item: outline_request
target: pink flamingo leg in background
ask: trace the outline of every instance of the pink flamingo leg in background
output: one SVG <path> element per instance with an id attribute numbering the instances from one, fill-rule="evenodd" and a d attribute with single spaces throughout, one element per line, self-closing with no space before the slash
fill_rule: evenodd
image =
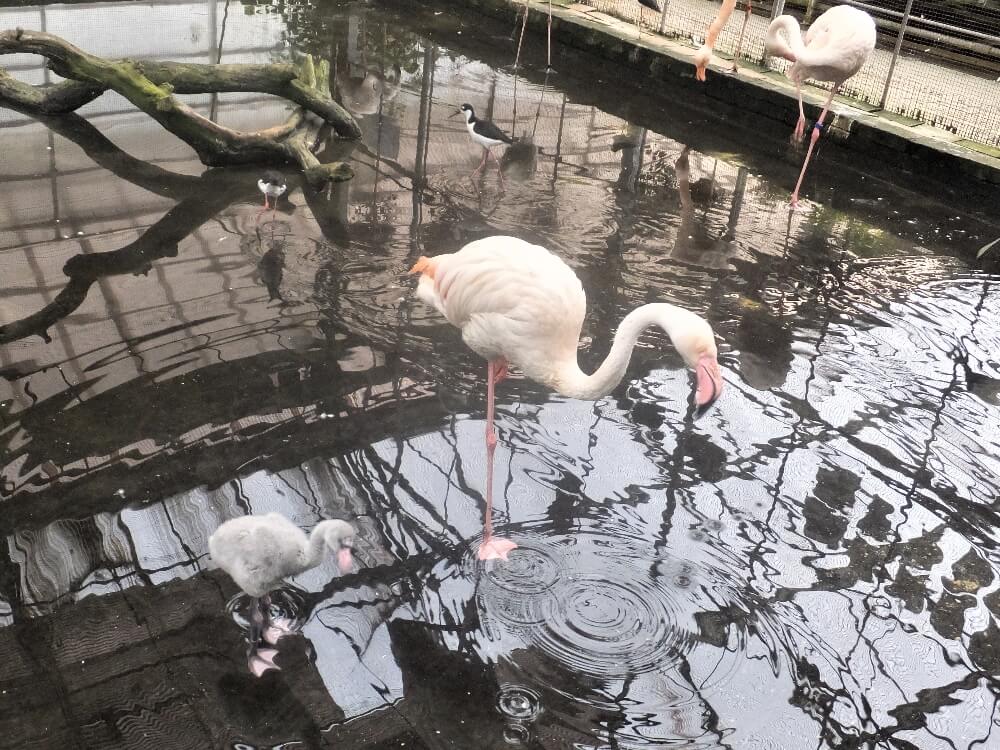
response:
<path id="1" fill-rule="evenodd" d="M 799 109 L 799 116 L 793 135 L 794 140 L 798 142 L 802 140 L 804 136 L 807 121 L 805 116 L 802 97 L 801 82 L 797 81 L 796 83 L 796 87 Z"/>
<path id="2" fill-rule="evenodd" d="M 736 51 L 733 58 L 733 62 L 731 72 L 735 73 L 738 72 L 738 60 L 741 54 L 743 41 L 748 22 L 752 14 L 752 4 L 751 0 L 746 0 L 744 17 L 737 43 Z"/>
<path id="3" fill-rule="evenodd" d="M 807 152 L 791 201 L 793 207 L 798 204 L 798 197 L 805 173 L 815 145 L 819 138 L 824 121 L 833 98 L 840 86 L 834 86 L 825 102 L 824 107 L 812 131 L 809 145 Z"/>
<path id="4" fill-rule="evenodd" d="M 551 41 L 552 19 L 552 2 L 549 0 L 548 5 L 548 17 L 547 40 L 547 70 L 552 70 L 551 61 Z"/>
<path id="5" fill-rule="evenodd" d="M 489 361 L 487 379 L 487 416 L 486 439 L 487 453 L 486 504 L 483 539 L 478 551 L 479 560 L 498 559 L 508 560 L 508 553 L 518 546 L 512 541 L 495 537 L 493 533 L 492 515 L 493 509 L 493 475 L 494 457 L 497 440 L 494 428 L 494 420 L 495 384 L 505 378 L 507 373 L 507 362 L 503 358 Z"/>
<path id="6" fill-rule="evenodd" d="M 551 49 L 552 9 L 551 0 L 548 4 L 547 50 L 547 69 L 552 71 L 551 60 Z M 519 59 L 528 17 L 528 8 L 526 4 L 521 29 L 514 65 L 515 71 L 519 65 Z"/>

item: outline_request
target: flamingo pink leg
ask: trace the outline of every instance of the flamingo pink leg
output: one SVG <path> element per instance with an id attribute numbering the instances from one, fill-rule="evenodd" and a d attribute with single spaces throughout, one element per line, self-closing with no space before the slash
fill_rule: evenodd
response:
<path id="1" fill-rule="evenodd" d="M 798 197 L 805 173 L 815 145 L 818 140 L 829 108 L 834 96 L 840 85 L 835 85 L 831 91 L 824 105 L 824 107 L 812 131 L 809 145 L 803 165 L 791 199 L 791 203 L 794 208 L 798 203 Z"/>
<path id="2" fill-rule="evenodd" d="M 529 9 L 527 5 L 525 5 L 523 20 L 514 64 L 515 71 L 519 65 L 519 60 L 523 39 L 525 33 Z"/>
<path id="3" fill-rule="evenodd" d="M 548 17 L 547 40 L 547 70 L 552 70 L 551 61 L 551 42 L 552 20 L 552 1 L 548 0 Z"/>
<path id="4" fill-rule="evenodd" d="M 549 0 L 548 7 L 547 53 L 547 69 L 551 70 L 551 51 L 552 9 L 551 0 Z M 527 5 L 525 7 L 521 31 L 513 68 L 516 70 L 519 65 L 519 59 L 528 17 L 528 8 Z"/>
<path id="5" fill-rule="evenodd" d="M 500 559 L 507 560 L 509 552 L 518 546 L 511 541 L 493 536 L 492 514 L 493 498 L 493 475 L 494 457 L 497 440 L 494 428 L 494 385 L 507 375 L 507 362 L 502 359 L 489 361 L 487 380 L 487 416 L 486 439 L 487 453 L 486 504 L 483 539 L 478 551 L 479 560 Z"/>
<path id="6" fill-rule="evenodd" d="M 801 87 L 801 82 L 797 81 L 796 83 L 796 87 L 799 109 L 799 116 L 793 135 L 793 137 L 796 142 L 801 141 L 805 133 L 806 119 L 804 112 Z"/>
<path id="7" fill-rule="evenodd" d="M 747 25 L 752 13 L 752 4 L 751 0 L 746 0 L 745 7 L 745 12 L 743 21 L 738 39 L 736 51 L 733 58 L 733 62 L 731 72 L 735 73 L 738 72 L 738 60 L 741 54 L 743 40 Z"/>
<path id="8" fill-rule="evenodd" d="M 274 660 L 278 652 L 274 649 L 253 647 L 248 658 L 249 666 L 252 673 L 258 677 L 262 676 L 268 669 L 281 670 L 275 663 Z"/>
<path id="9" fill-rule="evenodd" d="M 505 358 L 498 358 L 493 361 L 493 381 L 494 385 L 498 384 L 508 377 L 509 369 L 509 364 Z"/>
<path id="10" fill-rule="evenodd" d="M 273 643 L 268 637 L 271 625 L 269 612 L 270 604 L 269 597 L 254 598 L 251 604 L 250 621 L 250 646 L 248 652 L 248 664 L 250 671 L 259 678 L 266 671 L 270 669 L 281 670 L 273 661 L 278 652 L 269 648 L 259 648 L 260 640 L 264 640 Z"/>

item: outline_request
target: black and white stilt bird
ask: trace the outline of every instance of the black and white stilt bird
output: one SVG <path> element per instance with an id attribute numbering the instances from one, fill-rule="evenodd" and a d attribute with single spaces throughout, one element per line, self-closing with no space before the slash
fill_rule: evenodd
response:
<path id="1" fill-rule="evenodd" d="M 473 107 L 466 102 L 454 113 L 450 117 L 464 115 L 468 132 L 473 141 L 483 147 L 484 151 L 482 161 L 475 171 L 469 176 L 474 176 L 483 170 L 489 157 L 492 156 L 497 165 L 501 186 L 503 182 L 501 165 L 491 150 L 493 146 L 513 143 L 513 139 L 492 122 L 487 120 L 483 120 L 476 117 Z"/>
<path id="2" fill-rule="evenodd" d="M 266 170 L 258 181 L 258 187 L 264 198 L 263 208 L 257 213 L 257 221 L 259 221 L 261 214 L 265 212 L 268 208 L 272 208 L 272 220 L 273 222 L 277 199 L 286 192 L 287 187 L 284 175 L 279 172 L 272 170 Z M 274 200 L 274 204 L 269 204 L 269 198 Z"/>

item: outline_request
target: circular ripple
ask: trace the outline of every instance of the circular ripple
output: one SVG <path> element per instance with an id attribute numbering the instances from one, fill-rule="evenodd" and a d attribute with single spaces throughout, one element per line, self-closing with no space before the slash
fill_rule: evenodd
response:
<path id="1" fill-rule="evenodd" d="M 268 616 L 271 622 L 280 621 L 288 632 L 298 631 L 304 624 L 309 613 L 306 608 L 305 593 L 301 590 L 290 586 L 286 586 L 270 592 L 269 599 Z M 226 609 L 227 613 L 243 631 L 250 631 L 250 611 L 254 598 L 241 591 L 235 595 L 227 602 Z"/>
<path id="2" fill-rule="evenodd" d="M 544 625 L 531 632 L 534 645 L 574 670 L 587 675 L 607 679 L 623 678 L 663 668 L 689 651 L 694 643 L 694 635 L 680 625 L 685 612 L 672 591 L 654 580 L 643 580 L 628 576 L 632 571 L 621 571 L 610 565 L 602 574 L 580 575 L 553 590 L 539 609 Z"/>
<path id="3" fill-rule="evenodd" d="M 485 572 L 485 578 L 495 586 L 513 594 L 526 595 L 535 595 L 548 591 L 560 576 L 559 561 L 554 551 L 540 546 L 532 546 L 528 540 L 521 540 L 516 550 L 510 553 L 509 560 L 499 566 L 492 566 Z"/>
<path id="4" fill-rule="evenodd" d="M 540 697 L 535 691 L 523 686 L 512 684 L 505 684 L 500 686 L 497 701 L 497 708 L 507 718 L 522 722 L 530 722 L 536 718 L 540 710 Z"/>
<path id="5" fill-rule="evenodd" d="M 489 603 L 489 615 L 509 625 L 533 625 L 541 622 L 544 618 L 541 607 L 549 592 L 571 568 L 572 562 L 561 547 L 553 544 L 546 538 L 529 532 L 517 534 L 512 540 L 518 544 L 517 548 L 510 552 L 508 560 L 482 564 L 475 557 L 474 550 L 478 548 L 478 540 L 473 540 L 471 547 L 472 551 L 467 558 L 467 566 L 471 568 L 482 565 L 481 593 Z"/>
<path id="6" fill-rule="evenodd" d="M 531 738 L 531 731 L 525 726 L 517 722 L 513 722 L 503 727 L 502 734 L 505 743 L 512 745 L 523 745 L 528 743 Z"/>

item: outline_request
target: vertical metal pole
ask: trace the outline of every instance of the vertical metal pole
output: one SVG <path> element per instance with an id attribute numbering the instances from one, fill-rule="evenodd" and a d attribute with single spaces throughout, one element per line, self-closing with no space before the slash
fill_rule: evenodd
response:
<path id="1" fill-rule="evenodd" d="M 426 145 L 428 141 L 432 103 L 431 95 L 435 63 L 435 48 L 429 44 L 424 50 L 422 78 L 417 133 L 412 197 L 411 238 L 414 244 L 414 249 L 419 249 L 420 226 L 422 222 L 422 203 L 426 174 Z"/>
<path id="2" fill-rule="evenodd" d="M 884 110 L 885 108 L 894 71 L 904 38 L 908 23 L 910 19 L 913 0 L 907 0 L 897 37 L 892 57 L 886 79 L 879 107 Z"/>
<path id="3" fill-rule="evenodd" d="M 664 33 L 666 26 L 666 19 L 669 6 L 669 0 L 661 0 L 663 5 L 661 15 L 661 17 L 658 29 L 658 33 L 662 35 Z"/>
<path id="4" fill-rule="evenodd" d="M 774 0 L 772 8 L 771 18 L 772 20 L 776 18 L 783 13 L 784 10 L 785 0 Z"/>
<path id="5" fill-rule="evenodd" d="M 208 0 L 209 12 L 209 27 L 208 32 L 210 36 L 210 41 L 208 53 L 209 64 L 219 64 L 221 57 L 221 47 L 219 46 L 218 31 L 218 20 L 217 16 L 218 0 Z M 213 92 L 210 97 L 210 104 L 209 119 L 215 123 L 218 113 L 218 93 Z"/>

